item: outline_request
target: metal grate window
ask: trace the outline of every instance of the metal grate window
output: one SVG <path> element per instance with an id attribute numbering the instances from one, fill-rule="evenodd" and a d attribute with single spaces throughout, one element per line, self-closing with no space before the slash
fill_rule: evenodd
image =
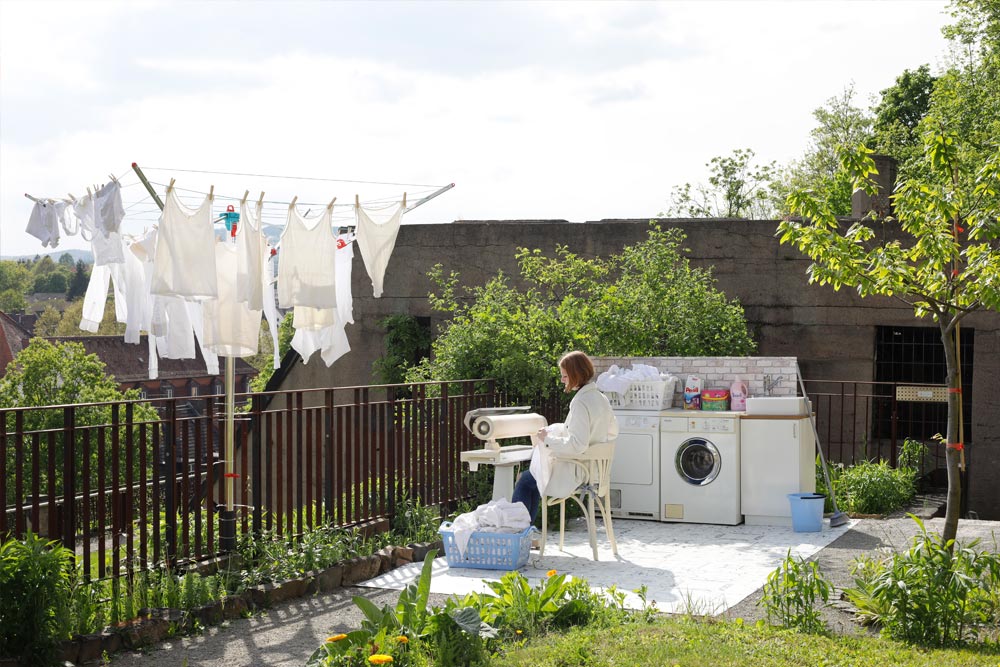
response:
<path id="1" fill-rule="evenodd" d="M 938 327 L 903 327 L 881 326 L 876 328 L 875 359 L 875 380 L 879 382 L 926 384 L 946 384 L 946 365 L 944 349 Z M 903 402 L 897 404 L 898 417 L 897 436 L 899 441 L 907 437 L 928 442 L 935 434 L 946 432 L 947 424 L 947 404 L 935 402 Z M 971 437 L 971 419 L 974 330 L 962 328 L 960 345 L 964 420 L 964 441 L 968 442 Z M 875 438 L 888 438 L 891 426 L 891 415 L 885 414 L 873 422 Z"/>

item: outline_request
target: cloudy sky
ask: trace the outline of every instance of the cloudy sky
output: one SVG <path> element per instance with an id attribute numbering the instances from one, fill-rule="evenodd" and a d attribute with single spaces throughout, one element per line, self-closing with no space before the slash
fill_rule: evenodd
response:
<path id="1" fill-rule="evenodd" d="M 23 193 L 44 197 L 78 196 L 113 174 L 121 178 L 130 231 L 155 223 L 156 209 L 129 166 L 136 161 L 156 185 L 174 179 L 193 205 L 214 184 L 218 211 L 249 189 L 252 199 L 265 192 L 267 220 L 280 225 L 292 196 L 307 208 L 337 198 L 337 218 L 348 223 L 355 194 L 373 206 L 407 195 L 409 202 L 453 181 L 457 187 L 408 214 L 403 224 L 480 219 L 565 219 L 573 221 L 653 216 L 666 208 L 672 185 L 705 179 L 708 159 L 741 147 L 753 148 L 762 162 L 793 160 L 806 149 L 814 109 L 852 84 L 863 104 L 905 69 L 942 62 L 946 1 L 620 2 L 82 2 L 0 0 L 0 255 L 43 252 L 39 242 L 24 232 L 32 204 Z M 84 247 L 79 239 L 69 237 L 58 248 Z"/>

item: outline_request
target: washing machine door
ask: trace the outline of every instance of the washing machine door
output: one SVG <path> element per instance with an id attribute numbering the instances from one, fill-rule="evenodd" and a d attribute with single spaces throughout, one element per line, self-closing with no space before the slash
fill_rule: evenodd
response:
<path id="1" fill-rule="evenodd" d="M 681 479 L 689 484 L 696 486 L 701 486 L 709 484 L 716 479 L 720 472 L 722 463 L 719 451 L 713 443 L 703 438 L 697 437 L 692 437 L 680 444 L 677 450 L 675 461 L 676 470 Z"/>

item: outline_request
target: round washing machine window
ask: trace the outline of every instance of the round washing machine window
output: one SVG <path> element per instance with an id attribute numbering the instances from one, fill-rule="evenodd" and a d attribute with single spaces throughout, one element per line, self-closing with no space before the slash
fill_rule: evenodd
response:
<path id="1" fill-rule="evenodd" d="M 721 457 L 717 448 L 713 443 L 702 438 L 691 438 L 686 440 L 678 447 L 675 461 L 676 469 L 682 480 L 692 485 L 700 486 L 709 484 L 716 479 L 721 470 Z"/>

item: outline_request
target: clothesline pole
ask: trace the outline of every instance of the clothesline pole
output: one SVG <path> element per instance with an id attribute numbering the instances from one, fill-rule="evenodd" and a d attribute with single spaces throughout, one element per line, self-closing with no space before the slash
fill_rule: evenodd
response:
<path id="1" fill-rule="evenodd" d="M 228 355 L 226 359 L 225 378 L 225 419 L 224 468 L 225 510 L 220 512 L 220 524 L 219 547 L 222 552 L 232 552 L 236 549 L 234 497 L 235 481 L 236 475 L 233 470 L 234 452 L 234 357 Z M 131 166 L 162 212 L 164 204 L 138 165 L 134 161 Z"/>
<path id="2" fill-rule="evenodd" d="M 444 186 L 436 191 L 421 199 L 411 206 L 405 208 L 405 212 L 409 212 L 432 199 L 455 187 L 455 183 L 451 183 L 451 184 Z"/>
<path id="3" fill-rule="evenodd" d="M 163 210 L 164 206 L 163 202 L 155 191 L 137 163 L 133 162 L 132 167 L 142 183 L 150 194 L 161 211 Z"/>

